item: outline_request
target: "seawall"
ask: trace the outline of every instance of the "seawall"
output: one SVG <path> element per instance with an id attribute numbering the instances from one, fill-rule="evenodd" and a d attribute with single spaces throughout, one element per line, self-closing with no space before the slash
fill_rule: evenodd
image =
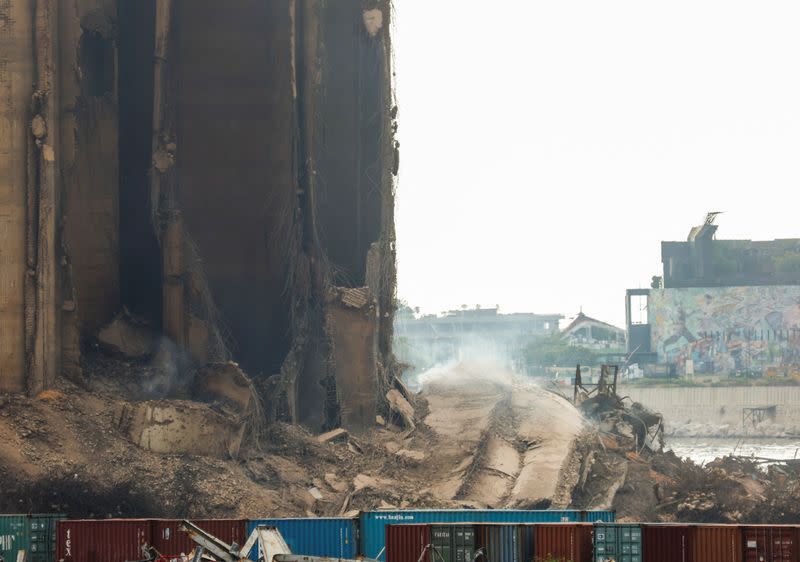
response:
<path id="1" fill-rule="evenodd" d="M 725 426 L 722 431 L 728 434 L 763 434 L 768 435 L 795 434 L 800 431 L 800 386 L 768 387 L 650 387 L 620 386 L 618 393 L 622 396 L 626 396 L 663 415 L 668 431 L 690 434 L 707 435 L 716 433 L 720 426 Z M 750 407 L 776 406 L 775 419 L 763 422 L 754 427 L 751 421 L 743 425 L 743 410 Z"/>

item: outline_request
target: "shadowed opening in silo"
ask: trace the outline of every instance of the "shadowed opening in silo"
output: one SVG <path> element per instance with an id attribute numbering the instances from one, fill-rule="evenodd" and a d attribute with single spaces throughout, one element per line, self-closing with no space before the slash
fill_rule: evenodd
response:
<path id="1" fill-rule="evenodd" d="M 152 219 L 149 172 L 151 166 L 154 68 L 153 62 L 155 5 L 154 0 L 119 0 L 118 5 L 119 122 L 120 224 L 120 287 L 122 304 L 143 318 L 159 330 L 162 322 L 162 265 L 161 252 Z"/>

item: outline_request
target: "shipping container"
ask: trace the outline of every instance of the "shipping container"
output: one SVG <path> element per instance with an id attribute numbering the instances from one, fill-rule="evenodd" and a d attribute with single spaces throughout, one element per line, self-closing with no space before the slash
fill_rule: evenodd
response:
<path id="1" fill-rule="evenodd" d="M 740 527 L 735 525 L 698 525 L 693 528 L 694 534 L 691 541 L 693 554 L 693 562 L 742 562 L 743 537 Z"/>
<path id="2" fill-rule="evenodd" d="M 588 562 L 592 560 L 592 543 L 593 525 L 583 523 L 575 523 L 573 524 L 539 524 L 535 526 L 534 552 L 536 557 L 546 560 L 556 560 L 560 562 Z"/>
<path id="3" fill-rule="evenodd" d="M 591 511 L 581 511 L 579 521 L 589 523 L 615 523 L 615 512 L 612 510 L 593 510 Z"/>
<path id="4" fill-rule="evenodd" d="M 759 525 L 755 526 L 747 526 L 742 528 L 743 540 L 743 554 L 745 562 L 798 562 L 798 551 L 797 546 L 798 528 L 793 526 L 781 526 Z"/>
<path id="5" fill-rule="evenodd" d="M 644 562 L 693 562 L 692 529 L 689 525 L 648 525 L 642 525 Z"/>
<path id="6" fill-rule="evenodd" d="M 26 559 L 29 562 L 52 562 L 55 556 L 56 540 L 56 525 L 57 521 L 63 519 L 64 515 L 48 514 L 35 514 L 27 517 L 29 526 L 29 550 Z"/>
<path id="7" fill-rule="evenodd" d="M 279 530 L 293 553 L 306 555 L 354 559 L 358 554 L 358 520 L 351 518 L 277 518 L 269 519 L 251 520 L 247 522 L 247 537 L 259 525 L 274 526 Z M 258 555 L 255 546 L 250 555 L 251 560 L 256 560 Z"/>
<path id="8" fill-rule="evenodd" d="M 534 527 L 529 525 L 508 525 L 493 524 L 476 526 L 476 547 L 482 549 L 484 556 L 482 560 L 489 562 L 529 562 L 533 558 L 535 534 Z"/>
<path id="9" fill-rule="evenodd" d="M 380 556 L 380 561 L 385 561 L 383 554 L 385 547 L 386 526 L 393 524 L 458 523 L 488 524 L 497 523 L 519 524 L 594 521 L 599 518 L 614 520 L 614 511 L 545 510 L 395 510 L 361 512 L 360 518 L 360 554 L 372 558 Z"/>
<path id="10" fill-rule="evenodd" d="M 194 549 L 195 544 L 189 536 L 178 528 L 182 520 L 156 519 L 152 521 L 152 540 L 151 545 L 160 553 L 166 555 L 176 555 L 184 553 L 188 553 Z M 245 543 L 247 538 L 246 529 L 247 523 L 244 519 L 189 519 L 193 524 L 228 544 L 235 543 L 241 547 Z"/>
<path id="11" fill-rule="evenodd" d="M 61 520 L 57 522 L 56 561 L 61 562 L 121 562 L 143 559 L 142 546 L 152 544 L 152 519 L 108 519 L 106 520 Z"/>
<path id="12" fill-rule="evenodd" d="M 597 524 L 594 528 L 594 538 L 593 542 L 595 558 L 595 562 L 642 562 L 642 554 L 643 548 L 641 526 L 629 524 Z"/>
<path id="13" fill-rule="evenodd" d="M 55 522 L 64 515 L 48 514 L 34 514 L 32 515 L 0 515 L 0 554 L 2 554 L 3 560 L 12 561 L 16 560 L 18 551 L 26 551 L 28 562 L 49 562 L 53 559 L 55 546 Z"/>
<path id="14" fill-rule="evenodd" d="M 476 535 L 474 526 L 462 526 L 460 525 L 453 528 L 453 540 L 452 544 L 453 556 L 453 562 L 472 562 L 474 556 L 475 550 Z"/>
<path id="15" fill-rule="evenodd" d="M 426 546 L 431 544 L 431 526 L 423 524 L 417 525 L 389 525 L 385 527 L 385 541 L 387 546 L 386 551 L 381 554 L 387 562 L 418 562 L 424 551 L 421 562 L 441 562 L 432 558 L 429 549 L 426 553 Z"/>

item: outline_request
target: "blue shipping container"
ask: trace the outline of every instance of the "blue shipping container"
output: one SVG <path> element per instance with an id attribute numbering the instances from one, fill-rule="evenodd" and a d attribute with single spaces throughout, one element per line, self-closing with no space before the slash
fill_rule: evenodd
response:
<path id="1" fill-rule="evenodd" d="M 587 523 L 615 523 L 615 512 L 612 510 L 594 510 L 592 511 L 582 511 L 580 521 Z"/>
<path id="2" fill-rule="evenodd" d="M 392 524 L 459 523 L 543 523 L 566 522 L 585 522 L 607 518 L 612 523 L 614 519 L 614 511 L 543 510 L 395 510 L 362 512 L 360 516 L 360 555 L 385 561 L 385 548 L 386 526 Z"/>
<path id="3" fill-rule="evenodd" d="M 535 527 L 523 525 L 490 525 L 477 525 L 477 547 L 484 549 L 484 555 L 486 560 L 494 562 L 527 562 L 533 559 L 534 549 Z"/>
<path id="4" fill-rule="evenodd" d="M 294 554 L 340 558 L 355 559 L 358 553 L 358 520 L 349 518 L 280 518 L 274 519 L 248 520 L 247 525 L 247 536 L 259 525 L 273 526 L 278 529 Z M 258 554 L 255 547 L 250 555 L 250 560 L 256 560 Z"/>

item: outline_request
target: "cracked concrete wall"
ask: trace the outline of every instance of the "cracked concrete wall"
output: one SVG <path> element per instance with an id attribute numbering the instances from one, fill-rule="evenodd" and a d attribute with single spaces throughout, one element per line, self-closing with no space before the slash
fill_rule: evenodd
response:
<path id="1" fill-rule="evenodd" d="M 62 359 L 65 373 L 79 368 L 81 337 L 86 341 L 125 304 L 147 319 L 155 330 L 167 331 L 200 362 L 229 354 L 258 382 L 280 373 L 269 385 L 289 403 L 288 416 L 316 428 L 340 422 L 364 426 L 372 421 L 393 359 L 383 329 L 391 324 L 394 278 L 393 175 L 396 171 L 390 65 L 388 1 L 261 0 L 135 0 L 0 0 L 0 172 L 0 275 L 0 390 L 30 391 L 50 385 Z M 369 296 L 366 308 L 355 310 L 325 300 L 335 287 L 364 288 Z M 32 86 L 38 80 L 48 94 L 37 99 L 39 135 L 30 135 Z M 156 44 L 169 49 L 169 57 L 155 58 Z"/>
<path id="2" fill-rule="evenodd" d="M 111 320 L 120 307 L 119 277 L 119 116 L 116 91 L 117 55 L 115 27 L 117 17 L 116 2 L 109 0 L 84 0 L 61 4 L 59 33 L 61 121 L 61 142 L 63 189 L 63 226 L 64 248 L 71 267 L 71 290 L 65 297 L 74 299 L 74 307 L 67 306 L 66 313 L 74 309 L 83 336 L 91 336 L 103 324 Z"/>
<path id="3" fill-rule="evenodd" d="M 378 335 L 377 306 L 368 288 L 360 289 L 334 289 L 329 292 L 326 309 L 326 328 L 331 340 L 333 373 L 335 378 L 340 421 L 342 426 L 354 431 L 366 430 L 374 426 L 377 412 L 376 396 L 375 392 L 378 360 Z"/>
<path id="4" fill-rule="evenodd" d="M 26 387 L 25 339 L 23 290 L 26 272 L 26 194 L 31 97 L 35 71 L 31 38 L 34 32 L 34 0 L 2 0 L 0 4 L 0 392 L 23 392 Z"/>

